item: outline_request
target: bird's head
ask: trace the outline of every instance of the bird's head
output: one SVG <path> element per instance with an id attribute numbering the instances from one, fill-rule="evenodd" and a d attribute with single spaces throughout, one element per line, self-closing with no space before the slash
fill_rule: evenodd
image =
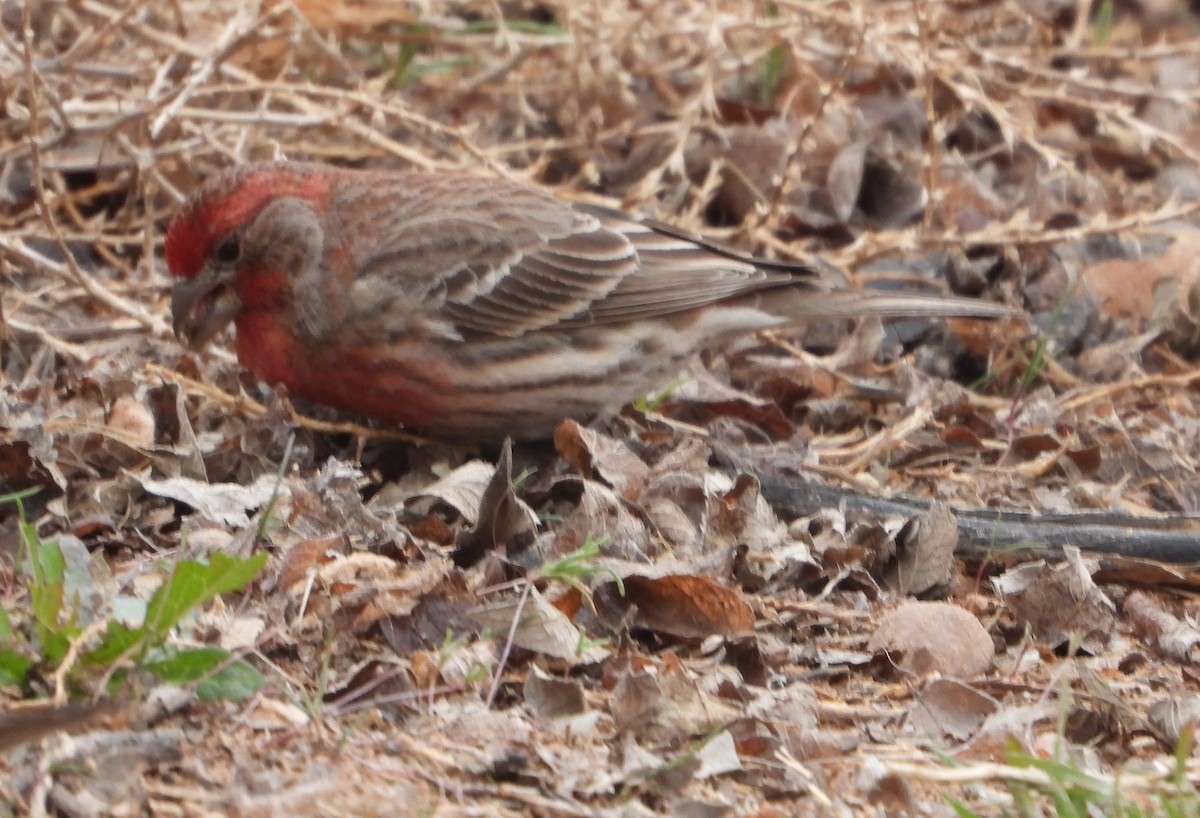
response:
<path id="1" fill-rule="evenodd" d="M 170 273 L 176 279 L 171 306 L 175 334 L 192 348 L 204 345 L 240 315 L 246 306 L 264 306 L 288 290 L 292 263 L 298 254 L 320 248 L 320 230 L 315 228 L 314 208 L 321 208 L 329 196 L 328 180 L 316 166 L 293 163 L 274 162 L 244 165 L 229 169 L 207 180 L 187 200 L 168 228 L 164 253 Z"/>

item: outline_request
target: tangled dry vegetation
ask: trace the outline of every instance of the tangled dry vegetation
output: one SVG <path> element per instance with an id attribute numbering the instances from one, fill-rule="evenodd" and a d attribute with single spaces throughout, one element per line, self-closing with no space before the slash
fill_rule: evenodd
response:
<path id="1" fill-rule="evenodd" d="M 666 0 L 509 2 L 28 0 L 4 3 L 0 23 L 0 493 L 35 491 L 0 508 L 0 815 L 652 815 L 951 814 L 947 794 L 988 815 L 1052 778 L 1017 755 L 1058 760 L 1144 805 L 1167 787 L 1177 739 L 1196 714 L 1193 574 L 1137 555 L 1100 558 L 1062 546 L 1092 544 L 1066 517 L 1050 563 L 960 540 L 953 507 L 1115 514 L 1128 547 L 1166 526 L 1184 558 L 1197 552 L 1200 319 L 1199 24 L 1184 3 Z M 182 198 L 212 170 L 274 155 L 375 167 L 463 168 L 538 181 L 568 196 L 618 204 L 766 255 L 823 254 L 871 286 L 939 286 L 1016 305 L 1030 321 L 864 323 L 751 338 L 601 426 L 563 425 L 551 447 L 479 454 L 288 402 L 240 370 L 226 343 L 196 355 L 171 339 L 161 230 Z M 215 646 L 242 661 L 181 681 L 161 662 Z M 155 629 L 145 624 L 185 562 L 203 586 Z M 836 487 L 842 499 L 811 509 L 796 500 L 801 485 Z M 873 512 L 870 499 L 905 494 L 939 504 Z"/>

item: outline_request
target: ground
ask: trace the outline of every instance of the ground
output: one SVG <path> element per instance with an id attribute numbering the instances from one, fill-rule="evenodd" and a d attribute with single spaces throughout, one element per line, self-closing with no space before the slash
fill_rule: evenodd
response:
<path id="1" fill-rule="evenodd" d="M 1138 808 L 1199 815 L 1189 735 L 1197 713 L 1195 563 L 1200 563 L 1200 230 L 1199 17 L 1179 2 L 701 2 L 136 2 L 6 2 L 0 22 L 0 494 L 0 815 L 620 815 L 1067 814 L 1070 803 L 1103 815 Z M 457 169 L 535 182 L 563 197 L 628 209 L 758 255 L 833 263 L 860 287 L 939 290 L 1010 305 L 1013 318 L 836 322 L 775 331 L 717 349 L 619 415 L 560 426 L 552 443 L 471 449 L 291 399 L 239 367 L 228 333 L 202 352 L 185 349 L 173 336 L 162 233 L 182 201 L 208 174 L 237 163 L 279 156 L 372 168 Z"/>

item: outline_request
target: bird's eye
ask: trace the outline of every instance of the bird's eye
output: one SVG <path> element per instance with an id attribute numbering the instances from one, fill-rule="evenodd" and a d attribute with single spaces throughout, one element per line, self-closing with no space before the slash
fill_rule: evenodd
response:
<path id="1" fill-rule="evenodd" d="M 228 265 L 236 262 L 240 256 L 240 244 L 237 237 L 231 236 L 220 243 L 215 252 L 215 258 L 219 263 Z"/>

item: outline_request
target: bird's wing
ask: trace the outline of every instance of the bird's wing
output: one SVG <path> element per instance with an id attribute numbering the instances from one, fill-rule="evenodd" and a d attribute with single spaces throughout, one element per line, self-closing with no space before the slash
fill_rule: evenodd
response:
<path id="1" fill-rule="evenodd" d="M 348 211 L 379 213 L 381 225 L 347 236 L 356 267 L 349 294 L 350 312 L 358 322 L 402 317 L 450 334 L 477 333 L 513 337 L 550 326 L 579 313 L 612 291 L 638 268 L 637 252 L 625 237 L 602 228 L 596 218 L 577 212 L 537 188 L 465 174 L 407 174 L 391 178 L 356 201 L 345 201 Z"/>
<path id="2" fill-rule="evenodd" d="M 663 223 L 633 218 L 619 211 L 590 207 L 579 207 L 583 211 L 596 216 L 605 229 L 625 237 L 635 250 L 639 261 L 638 270 L 623 279 L 607 296 L 593 302 L 584 313 L 567 319 L 572 323 L 611 323 L 684 311 L 748 293 L 783 286 L 807 286 L 824 290 L 848 285 L 845 278 L 831 267 L 821 267 L 791 262 L 777 262 L 750 258 Z"/>
<path id="3" fill-rule="evenodd" d="M 407 176 L 404 189 L 377 193 L 403 209 L 388 218 L 389 229 L 370 240 L 370 252 L 361 253 L 354 285 L 361 303 L 376 314 L 387 313 L 405 300 L 419 306 L 419 315 L 454 332 L 516 337 L 530 332 L 625 321 L 679 312 L 751 291 L 806 281 L 824 281 L 828 276 L 804 265 L 757 263 L 668 227 L 603 208 L 568 205 L 533 187 L 468 175 Z"/>

